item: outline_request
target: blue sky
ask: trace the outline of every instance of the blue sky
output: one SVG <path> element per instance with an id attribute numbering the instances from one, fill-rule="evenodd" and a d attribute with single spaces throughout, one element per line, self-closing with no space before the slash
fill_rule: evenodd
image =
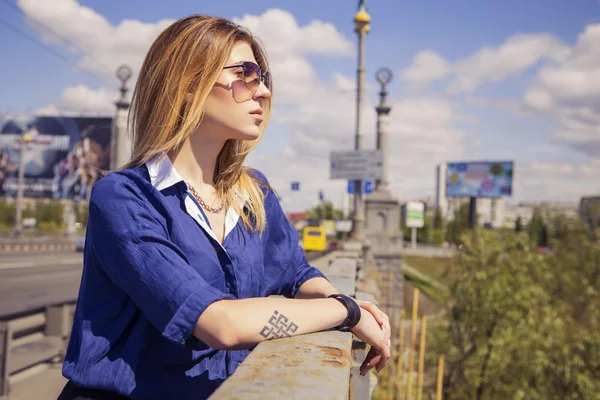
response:
<path id="1" fill-rule="evenodd" d="M 573 114 L 573 104 L 582 104 L 588 119 L 600 118 L 600 107 L 589 94 L 555 87 L 552 79 L 545 79 L 545 69 L 551 69 L 552 76 L 562 77 L 575 68 L 582 80 L 595 82 L 600 76 L 578 60 L 598 59 L 598 48 L 577 43 L 583 32 L 600 21 L 600 4 L 597 0 L 459 1 L 411 1 L 384 0 L 367 2 L 372 21 L 367 41 L 367 72 L 369 105 L 377 101 L 377 85 L 373 77 L 375 70 L 384 65 L 396 74 L 389 90 L 392 109 L 393 163 L 392 189 L 402 199 L 431 196 L 434 191 L 433 172 L 436 163 L 457 159 L 506 158 L 515 159 L 521 179 L 514 200 L 545 200 L 577 201 L 580 195 L 600 190 L 592 175 L 600 169 L 600 154 L 590 149 L 598 144 L 593 126 L 581 128 Z M 118 27 L 126 20 L 135 20 L 150 27 L 165 19 L 176 19 L 196 12 L 231 18 L 243 18 L 247 15 L 264 16 L 268 10 L 279 9 L 290 14 L 297 27 L 303 28 L 318 20 L 334 26 L 340 51 L 336 54 L 306 51 L 302 54 L 278 50 L 274 56 L 276 62 L 298 58 L 309 65 L 315 76 L 312 82 L 314 92 L 341 80 L 351 85 L 355 78 L 355 37 L 352 20 L 358 1 L 193 1 L 189 0 L 155 1 L 47 0 L 48 10 L 37 10 L 31 0 L 0 0 L 0 54 L 7 56 L 0 65 L 3 89 L 0 93 L 0 112 L 35 112 L 54 103 L 58 111 L 65 102 L 65 89 L 80 86 L 99 96 L 118 85 L 109 70 L 97 80 L 75 69 L 84 56 L 80 51 L 48 39 L 32 21 L 39 21 L 73 42 L 113 70 L 118 61 L 113 54 L 103 53 L 95 35 L 104 35 L 84 26 L 70 29 L 73 20 L 90 13 L 105 18 L 111 27 Z M 293 114 L 283 112 L 275 119 L 253 160 L 273 172 L 273 179 L 285 194 L 290 180 L 306 181 L 307 196 L 288 206 L 292 209 L 301 208 L 318 188 L 328 187 L 331 198 L 339 198 L 344 185 L 340 182 L 331 183 L 316 176 L 316 171 L 326 168 L 326 161 L 307 161 L 313 153 L 326 157 L 329 150 L 350 145 L 353 140 L 353 124 L 339 123 L 339 115 L 324 118 L 324 125 L 332 127 L 331 137 L 319 148 L 301 144 L 303 137 L 317 138 L 328 133 L 313 131 L 308 121 L 315 116 L 300 114 L 310 96 L 296 98 L 290 93 L 284 101 L 296 108 Z M 521 35 L 515 42 L 549 43 L 547 49 L 521 67 L 486 66 L 486 60 L 499 63 L 527 56 L 519 45 L 511 49 L 507 59 L 501 46 L 516 35 Z M 413 66 L 417 72 L 427 71 L 440 60 L 446 66 L 442 74 L 419 80 L 406 73 Z M 338 88 L 339 101 L 347 108 L 332 109 L 331 114 L 352 113 L 352 92 Z M 68 63 L 7 27 L 3 22 L 46 44 L 74 64 Z M 453 91 L 450 85 L 472 75 L 482 77 L 471 87 Z M 275 80 L 292 80 L 296 71 L 279 70 Z M 54 4 L 56 9 L 70 10 L 70 20 L 63 20 L 49 8 Z M 290 161 L 287 171 L 268 167 L 283 158 Z M 372 145 L 374 128 L 373 123 L 365 129 L 367 143 Z M 427 149 L 416 159 L 411 147 Z M 417 56 L 428 51 L 430 55 L 419 65 Z M 552 99 L 551 105 L 539 103 L 540 96 Z M 269 47 L 277 38 L 262 38 Z M 344 50 L 344 42 L 352 44 L 353 50 Z M 369 124 L 374 118 L 372 109 L 366 119 Z M 270 32 L 264 22 L 259 32 Z M 557 168 L 561 173 L 551 174 L 552 168 Z M 344 117 L 353 121 L 353 113 Z"/>
<path id="2" fill-rule="evenodd" d="M 600 19 L 600 5 L 596 0 L 541 0 L 489 2 L 475 1 L 446 2 L 438 0 L 412 1 L 385 0 L 367 2 L 372 19 L 372 28 L 368 38 L 367 71 L 375 71 L 381 64 L 396 70 L 407 65 L 415 54 L 423 48 L 433 48 L 450 60 L 472 53 L 483 45 L 500 43 L 509 35 L 516 33 L 550 32 L 571 44 L 585 24 Z M 352 18 L 356 10 L 356 2 L 335 0 L 315 1 L 264 0 L 259 2 L 233 0 L 225 1 L 195 1 L 189 0 L 159 1 L 130 0 L 125 2 L 112 0 L 88 0 L 79 2 L 103 15 L 115 25 L 128 18 L 151 23 L 166 18 L 176 19 L 189 14 L 202 13 L 230 18 L 251 14 L 259 14 L 270 8 L 282 8 L 292 13 L 301 26 L 315 19 L 331 22 L 347 37 L 354 39 Z M 0 25 L 0 54 L 10 54 L 11 62 L 0 64 L 0 71 L 5 89 L 0 94 L 0 110 L 33 110 L 53 100 L 64 86 L 83 82 L 92 87 L 102 86 L 97 80 L 72 71 L 72 66 L 3 25 Z M 2 0 L 0 4 L 0 18 L 21 29 L 31 36 L 39 38 L 20 13 Z M 354 59 L 338 60 L 317 60 L 318 73 L 326 76 L 337 70 L 353 76 L 355 68 Z M 397 79 L 393 88 L 401 89 Z M 501 87 L 494 92 L 506 91 Z M 15 5 L 15 0 L 6 0 Z M 70 55 L 75 61 L 77 55 Z M 59 51 L 68 57 L 67 52 Z"/>

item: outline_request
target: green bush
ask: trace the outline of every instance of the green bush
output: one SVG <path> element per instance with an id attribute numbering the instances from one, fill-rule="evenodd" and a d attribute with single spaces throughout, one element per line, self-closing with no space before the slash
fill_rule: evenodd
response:
<path id="1" fill-rule="evenodd" d="M 16 209 L 15 205 L 2 202 L 0 205 L 0 224 L 7 226 L 14 226 L 15 220 Z"/>
<path id="2" fill-rule="evenodd" d="M 80 205 L 77 209 L 77 222 L 81 223 L 83 227 L 87 227 L 88 217 L 88 213 L 89 209 L 87 204 L 83 204 L 85 205 Z"/>
<path id="3" fill-rule="evenodd" d="M 54 221 L 41 221 L 43 222 L 38 222 L 37 226 L 38 230 L 43 231 L 54 232 L 62 230 L 63 226 L 58 224 Z"/>
<path id="4" fill-rule="evenodd" d="M 38 204 L 35 215 L 39 226 L 42 222 L 54 222 L 57 227 L 63 226 L 64 217 L 63 215 L 64 213 L 62 204 L 56 202 L 54 203 Z"/>
<path id="5" fill-rule="evenodd" d="M 431 243 L 432 245 L 441 246 L 444 242 L 444 233 L 442 229 L 432 229 L 431 234 Z"/>

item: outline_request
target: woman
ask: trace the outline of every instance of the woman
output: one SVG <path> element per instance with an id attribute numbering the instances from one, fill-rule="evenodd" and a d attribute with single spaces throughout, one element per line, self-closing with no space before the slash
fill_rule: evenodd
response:
<path id="1" fill-rule="evenodd" d="M 155 40 L 142 66 L 132 100 L 132 158 L 120 171 L 110 173 L 93 186 L 90 202 L 82 281 L 63 373 L 70 380 L 58 399 L 115 398 L 116 394 L 136 399 L 200 399 L 208 397 L 236 368 L 259 342 L 282 336 L 290 336 L 332 329 L 350 329 L 373 348 L 362 367 L 363 374 L 373 367 L 382 368 L 390 357 L 388 317 L 369 302 L 356 303 L 344 297 L 327 297 L 338 292 L 320 272 L 306 263 L 295 229 L 289 224 L 272 189 L 262 173 L 241 167 L 246 156 L 262 136 L 271 108 L 271 81 L 265 53 L 252 35 L 228 20 L 203 16 L 192 16 L 173 23 Z"/>

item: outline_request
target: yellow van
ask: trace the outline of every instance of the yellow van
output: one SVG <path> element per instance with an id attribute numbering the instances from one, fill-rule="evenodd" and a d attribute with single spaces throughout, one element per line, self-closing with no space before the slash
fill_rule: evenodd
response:
<path id="1" fill-rule="evenodd" d="M 323 227 L 315 226 L 306 226 L 303 231 L 303 246 L 305 251 L 324 251 L 327 247 L 327 243 L 326 232 Z"/>

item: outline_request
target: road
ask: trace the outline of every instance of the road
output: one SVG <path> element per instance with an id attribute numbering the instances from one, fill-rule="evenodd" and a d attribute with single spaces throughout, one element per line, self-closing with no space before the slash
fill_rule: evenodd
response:
<path id="1" fill-rule="evenodd" d="M 31 310 L 44 308 L 46 305 L 75 298 L 79 288 L 83 261 L 82 254 L 71 251 L 66 252 L 24 253 L 3 253 L 0 257 L 0 318 Z"/>
<path id="2" fill-rule="evenodd" d="M 0 318 L 36 309 L 41 309 L 50 304 L 76 298 L 80 284 L 83 260 L 82 253 L 68 252 L 56 252 L 34 253 L 29 252 L 17 253 L 3 253 L 0 257 Z M 327 252 L 312 252 L 306 254 L 309 262 L 318 258 Z"/>

